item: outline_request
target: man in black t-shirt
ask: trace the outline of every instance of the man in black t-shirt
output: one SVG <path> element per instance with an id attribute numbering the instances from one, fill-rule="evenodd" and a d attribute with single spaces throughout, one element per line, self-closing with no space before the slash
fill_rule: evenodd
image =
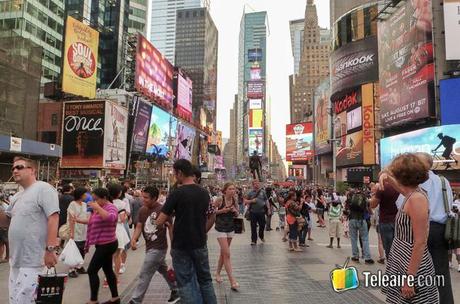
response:
<path id="1" fill-rule="evenodd" d="M 180 159 L 174 163 L 173 167 L 175 176 L 177 181 L 181 186 L 171 192 L 155 223 L 159 227 L 166 223 L 167 219 L 174 214 L 175 218 L 173 232 L 173 240 L 171 253 L 182 303 L 187 304 L 194 304 L 199 302 L 196 297 L 200 292 L 204 303 L 211 304 L 216 304 L 217 302 L 212 282 L 209 264 L 206 229 L 207 223 L 207 213 L 210 201 L 210 197 L 206 190 L 195 183 L 193 173 L 193 166 L 188 160 Z M 196 285 L 192 283 L 195 274 L 199 285 L 199 290 L 196 290 Z"/>

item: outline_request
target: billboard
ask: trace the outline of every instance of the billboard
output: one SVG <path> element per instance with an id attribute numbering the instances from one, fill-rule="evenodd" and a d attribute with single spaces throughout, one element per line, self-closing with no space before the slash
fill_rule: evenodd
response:
<path id="1" fill-rule="evenodd" d="M 297 124 L 290 124 L 286 125 L 286 161 L 305 161 L 309 160 L 312 156 L 313 152 L 313 146 L 312 148 L 313 140 L 313 127 L 312 123 L 299 123 Z"/>
<path id="2" fill-rule="evenodd" d="M 66 21 L 65 41 L 63 59 L 62 86 L 62 91 L 68 93 L 93 99 L 96 95 L 97 71 L 98 50 L 99 40 L 99 32 L 73 18 L 68 16 Z"/>
<path id="3" fill-rule="evenodd" d="M 98 101 L 70 102 L 64 102 L 62 134 L 62 147 L 62 151 L 61 168 L 103 168 L 104 144 L 105 122 L 105 101 L 100 100 Z"/>
<path id="4" fill-rule="evenodd" d="M 140 101 L 137 103 L 136 116 L 134 122 L 133 132 L 132 137 L 131 150 L 132 152 L 145 153 L 147 143 L 152 109 L 152 105 L 145 102 Z"/>
<path id="5" fill-rule="evenodd" d="M 262 49 L 248 49 L 248 61 L 251 62 L 258 62 L 262 61 L 263 56 L 263 52 Z"/>
<path id="6" fill-rule="evenodd" d="M 261 80 L 261 68 L 258 66 L 254 66 L 250 68 L 250 80 L 252 81 L 256 81 Z"/>
<path id="7" fill-rule="evenodd" d="M 329 152 L 332 150 L 331 145 L 328 141 L 332 136 L 331 131 L 331 116 L 328 112 L 328 107 L 329 109 L 331 105 L 330 98 L 330 86 L 329 81 L 325 81 L 317 87 L 314 97 L 315 121 L 315 154 L 318 155 L 324 154 Z"/>
<path id="8" fill-rule="evenodd" d="M 171 106 L 173 101 L 173 83 L 174 69 L 172 65 L 140 32 L 138 35 L 136 59 L 135 82 L 136 90 L 151 98 L 156 100 L 166 106 Z"/>
<path id="9" fill-rule="evenodd" d="M 251 99 L 259 99 L 264 97 L 264 83 L 260 81 L 252 81 L 247 83 L 247 97 Z"/>
<path id="10" fill-rule="evenodd" d="M 106 102 L 105 113 L 105 124 L 104 147 L 104 168 L 122 170 L 126 168 L 127 144 L 128 114 L 128 110 L 112 102 Z"/>
<path id="11" fill-rule="evenodd" d="M 253 155 L 255 151 L 260 157 L 263 153 L 264 142 L 263 133 L 263 129 L 258 128 L 260 129 L 249 129 L 248 133 L 249 143 L 249 147 L 248 152 L 249 150 L 249 155 Z"/>
<path id="12" fill-rule="evenodd" d="M 432 114 L 434 103 L 434 69 L 432 35 L 432 7 L 431 0 L 405 1 L 388 19 L 378 22 L 379 42 L 379 67 L 381 114 L 381 122 L 383 129 L 428 117 Z"/>
<path id="13" fill-rule="evenodd" d="M 252 110 L 249 110 L 249 128 L 263 128 L 263 110 L 261 109 L 256 109 Z"/>
<path id="14" fill-rule="evenodd" d="M 363 160 L 363 140 L 362 131 L 358 131 L 358 132 L 347 134 L 343 136 L 339 146 L 336 151 L 336 166 L 344 166 L 357 165 L 362 164 Z"/>
<path id="15" fill-rule="evenodd" d="M 177 121 L 167 112 L 159 108 L 160 107 L 153 106 L 152 109 L 148 137 L 146 153 L 155 155 L 162 158 L 169 158 L 170 147 L 169 144 L 169 138 L 175 134 L 176 129 L 177 125 Z"/>
<path id="16" fill-rule="evenodd" d="M 363 165 L 372 165 L 376 164 L 375 131 L 374 95 L 374 84 L 367 84 L 362 86 L 362 117 L 363 146 Z"/>
<path id="17" fill-rule="evenodd" d="M 249 102 L 249 109 L 262 109 L 262 99 L 250 99 Z"/>
<path id="18" fill-rule="evenodd" d="M 176 73 L 177 81 L 177 91 L 176 93 L 177 109 L 179 116 L 186 118 L 191 119 L 192 113 L 192 103 L 193 97 L 192 80 L 188 77 L 180 73 Z"/>
<path id="19" fill-rule="evenodd" d="M 460 123 L 453 125 L 447 125 L 421 129 L 414 131 L 390 137 L 384 138 L 380 140 L 380 150 L 382 167 L 389 165 L 394 157 L 405 152 L 426 152 L 433 156 L 434 162 L 432 170 L 460 169 Z"/>
<path id="20" fill-rule="evenodd" d="M 362 109 L 363 108 L 359 107 L 347 112 L 347 132 L 349 132 L 351 130 L 358 128 L 362 126 L 362 113 L 361 115 Z"/>
<path id="21" fill-rule="evenodd" d="M 460 60 L 460 47 L 458 43 L 458 34 L 460 31 L 460 16 L 459 12 L 460 4 L 460 0 L 443 0 L 444 20 L 445 45 L 446 51 L 446 60 Z"/>
<path id="22" fill-rule="evenodd" d="M 440 100 L 441 118 L 441 122 L 443 125 L 454 124 L 460 124 L 460 116 L 458 111 L 460 104 L 460 78 L 452 78 L 448 79 L 440 80 Z"/>
<path id="23" fill-rule="evenodd" d="M 183 159 L 192 160 L 193 149 L 196 130 L 180 122 L 177 127 L 177 134 L 176 139 L 175 154 L 174 159 Z"/>
<path id="24" fill-rule="evenodd" d="M 373 36 L 361 40 L 349 43 L 336 50 L 331 54 L 332 72 L 332 91 L 332 95 L 345 89 L 353 87 L 362 84 L 377 81 L 378 79 L 378 66 L 378 50 L 377 37 Z"/>
<path id="25" fill-rule="evenodd" d="M 333 100 L 335 113 L 338 114 L 342 112 L 356 107 L 361 104 L 361 89 L 357 89 L 353 91 L 340 98 Z"/>

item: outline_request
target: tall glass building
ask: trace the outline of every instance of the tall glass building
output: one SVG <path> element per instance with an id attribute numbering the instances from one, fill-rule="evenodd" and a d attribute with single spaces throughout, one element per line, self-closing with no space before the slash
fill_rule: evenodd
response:
<path id="1" fill-rule="evenodd" d="M 159 51 L 173 64 L 175 63 L 175 47 L 176 25 L 176 16 L 178 10 L 185 9 L 197 8 L 201 7 L 201 0 L 152 0 L 150 30 L 150 40 Z"/>
<path id="2" fill-rule="evenodd" d="M 129 0 L 129 22 L 128 33 L 133 34 L 139 32 L 145 36 L 147 33 L 147 24 L 148 6 L 149 0 Z"/>
<path id="3" fill-rule="evenodd" d="M 24 38 L 29 39 L 34 43 L 42 47 L 43 51 L 42 74 L 41 79 L 42 84 L 52 81 L 58 81 L 61 70 L 61 55 L 63 44 L 64 12 L 64 0 L 10 0 L 6 1 L 0 1 L 0 37 L 8 37 L 14 34 Z"/>
<path id="4" fill-rule="evenodd" d="M 290 21 L 290 25 L 291 41 L 292 51 L 294 59 L 294 73 L 296 76 L 299 72 L 300 63 L 300 59 L 302 51 L 304 31 L 304 19 L 297 19 L 299 20 L 294 20 Z"/>

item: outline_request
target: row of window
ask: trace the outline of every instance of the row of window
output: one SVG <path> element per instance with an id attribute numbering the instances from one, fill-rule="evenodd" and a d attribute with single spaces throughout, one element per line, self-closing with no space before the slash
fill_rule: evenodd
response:
<path id="1" fill-rule="evenodd" d="M 144 31 L 145 25 L 146 24 L 142 23 L 132 20 L 129 20 L 129 28 L 133 28 L 142 32 Z"/>
<path id="2" fill-rule="evenodd" d="M 61 50 L 63 46 L 62 42 L 52 35 L 48 33 L 41 28 L 33 24 L 28 21 L 26 21 L 25 30 L 26 31 L 30 33 L 31 35 L 36 37 L 51 46 L 59 50 Z"/>
<path id="3" fill-rule="evenodd" d="M 49 9 L 52 12 L 62 18 L 64 18 L 64 10 L 57 5 L 53 0 L 38 0 L 38 2 L 44 6 L 44 7 Z"/>
<path id="4" fill-rule="evenodd" d="M 130 7 L 129 12 L 131 15 L 141 18 L 145 19 L 146 17 L 146 11 L 132 7 Z"/>
<path id="5" fill-rule="evenodd" d="M 189 11 L 183 12 L 179 11 L 177 14 L 177 17 L 180 18 L 187 18 L 192 17 L 190 16 L 197 17 L 198 15 L 198 11 L 195 10 L 191 12 Z M 202 17 L 204 17 L 204 10 L 200 10 L 199 12 L 199 16 Z"/>
<path id="6" fill-rule="evenodd" d="M 45 24 L 55 31 L 59 33 L 63 33 L 63 25 L 60 24 L 54 19 L 47 14 L 40 10 L 28 1 L 27 6 L 27 13 L 38 20 L 44 24 Z"/>

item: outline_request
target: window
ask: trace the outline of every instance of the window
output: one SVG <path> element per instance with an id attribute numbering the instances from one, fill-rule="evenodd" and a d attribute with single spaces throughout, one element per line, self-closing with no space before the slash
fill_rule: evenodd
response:
<path id="1" fill-rule="evenodd" d="M 55 113 L 54 112 L 51 116 L 51 124 L 52 126 L 56 126 L 58 123 L 57 114 Z"/>

